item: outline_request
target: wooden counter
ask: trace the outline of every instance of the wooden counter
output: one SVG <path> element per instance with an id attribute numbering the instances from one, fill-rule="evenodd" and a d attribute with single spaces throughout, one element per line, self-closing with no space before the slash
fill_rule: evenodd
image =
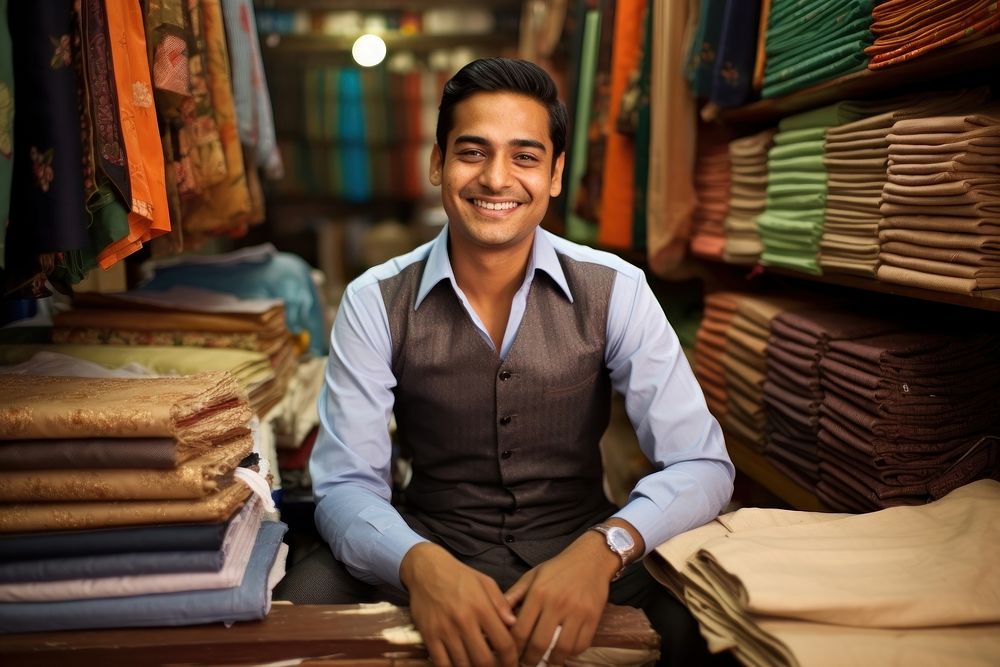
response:
<path id="1" fill-rule="evenodd" d="M 179 627 L 70 631 L 0 635 L 0 665 L 32 666 L 123 665 L 251 665 L 282 664 L 385 666 L 412 667 L 429 664 L 424 647 L 408 636 L 407 628 L 412 629 L 408 609 L 386 605 L 294 605 L 274 604 L 268 618 L 259 622 L 238 623 L 228 628 L 220 624 Z M 608 605 L 595 637 L 592 647 L 633 649 L 637 651 L 658 651 L 659 638 L 642 612 L 633 608 Z"/>

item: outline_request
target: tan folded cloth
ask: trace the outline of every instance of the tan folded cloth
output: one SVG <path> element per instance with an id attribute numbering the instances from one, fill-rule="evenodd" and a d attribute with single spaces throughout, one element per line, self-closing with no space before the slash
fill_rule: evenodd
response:
<path id="1" fill-rule="evenodd" d="M 884 217 L 879 224 L 879 229 L 904 229 L 950 233 L 974 234 L 1000 237 L 1000 217 L 982 218 L 953 217 L 934 215 L 918 216 Z"/>
<path id="2" fill-rule="evenodd" d="M 245 391 L 228 372 L 212 372 L 191 376 L 141 379 L 48 377 L 15 375 L 0 375 L 0 439 L 115 437 L 174 437 L 178 444 L 178 460 L 182 462 L 245 429 L 252 416 Z"/>
<path id="3" fill-rule="evenodd" d="M 913 628 L 1000 622 L 1000 596 L 980 594 L 1000 586 L 1000 569 L 989 567 L 1000 559 L 1000 481 L 981 480 L 957 489 L 940 500 L 922 506 L 898 507 L 823 523 L 801 525 L 793 529 L 771 528 L 714 540 L 701 546 L 696 562 L 715 572 L 725 572 L 725 577 L 716 581 L 746 613 L 865 627 Z M 845 555 L 854 554 L 854 567 L 845 567 Z M 956 558 L 956 554 L 968 554 L 968 559 Z"/>
<path id="4" fill-rule="evenodd" d="M 990 283 L 983 287 L 979 279 L 958 278 L 882 264 L 877 268 L 877 277 L 880 281 L 904 285 L 937 291 L 969 295 L 978 295 L 996 298 L 1000 295 L 1000 285 L 994 286 Z"/>
<path id="5" fill-rule="evenodd" d="M 0 502 L 110 501 L 115 500 L 192 499 L 202 498 L 216 491 L 222 481 L 253 449 L 253 439 L 250 433 L 214 447 L 173 469 L 116 469 L 0 471 Z"/>
<path id="6" fill-rule="evenodd" d="M 948 248 L 939 248 L 898 241 L 883 241 L 880 245 L 880 251 L 913 257 L 918 257 L 940 262 L 959 263 L 974 266 L 986 266 L 993 267 L 1000 266 L 1000 255 L 994 254 L 987 254 L 972 250 L 960 250 Z"/>
<path id="7" fill-rule="evenodd" d="M 980 267 L 957 263 L 935 261 L 922 258 L 895 254 L 882 251 L 879 255 L 879 260 L 884 264 L 942 276 L 948 276 L 975 280 L 981 289 L 994 289 L 1000 286 L 1000 267 Z"/>
<path id="8" fill-rule="evenodd" d="M 936 248 L 959 250 L 968 250 L 993 254 L 1000 252 L 1000 236 L 992 236 L 904 229 L 884 229 L 879 231 L 879 239 L 881 243 L 897 241 Z"/>
<path id="9" fill-rule="evenodd" d="M 836 273 L 844 273 L 866 277 L 874 278 L 876 273 L 877 265 L 877 260 L 873 261 L 861 261 L 844 257 L 829 255 L 821 255 L 820 260 L 820 264 L 825 271 Z"/>
<path id="10" fill-rule="evenodd" d="M 944 176 L 950 178 L 953 174 L 957 177 L 963 174 L 997 176 L 1000 172 L 1000 164 L 977 164 L 973 165 L 955 160 L 948 159 L 940 162 L 935 162 L 915 164 L 900 164 L 891 160 L 886 172 L 890 177 L 900 175 L 921 175 L 927 177 Z"/>
<path id="11" fill-rule="evenodd" d="M 194 522 L 217 522 L 226 520 L 235 513 L 252 492 L 244 483 L 235 481 L 216 493 L 198 500 L 164 500 L 8 504 L 0 506 L 0 533 L 36 532 L 54 530 L 77 530 L 136 525 Z"/>

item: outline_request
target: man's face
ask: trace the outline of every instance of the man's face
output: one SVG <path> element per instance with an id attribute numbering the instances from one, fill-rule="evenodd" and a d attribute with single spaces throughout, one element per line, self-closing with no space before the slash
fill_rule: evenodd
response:
<path id="1" fill-rule="evenodd" d="M 497 249 L 515 247 L 530 240 L 534 230 L 543 218 L 550 198 L 560 194 L 564 154 L 553 161 L 553 148 L 549 135 L 548 114 L 543 104 L 529 97 L 511 92 L 484 92 L 474 94 L 456 105 L 453 110 L 454 125 L 448 135 L 445 155 L 436 144 L 431 155 L 430 182 L 442 187 L 442 201 L 450 222 L 452 246 Z"/>

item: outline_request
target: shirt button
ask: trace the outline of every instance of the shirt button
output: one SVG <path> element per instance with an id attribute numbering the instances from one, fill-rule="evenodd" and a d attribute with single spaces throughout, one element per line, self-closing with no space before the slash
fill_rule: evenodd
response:
<path id="1" fill-rule="evenodd" d="M 512 451 L 508 450 L 504 450 L 501 454 L 501 458 L 507 460 L 505 459 L 509 459 L 512 455 Z"/>
<path id="2" fill-rule="evenodd" d="M 499 421 L 500 424 L 505 426 L 511 423 L 511 416 L 503 416 Z"/>
<path id="3" fill-rule="evenodd" d="M 504 541 L 509 544 L 514 542 L 516 538 L 512 535 L 509 534 L 504 537 Z"/>
<path id="4" fill-rule="evenodd" d="M 511 372 L 507 370 L 504 370 L 499 373 L 499 378 L 501 381 L 505 381 L 509 380 L 512 376 Z"/>

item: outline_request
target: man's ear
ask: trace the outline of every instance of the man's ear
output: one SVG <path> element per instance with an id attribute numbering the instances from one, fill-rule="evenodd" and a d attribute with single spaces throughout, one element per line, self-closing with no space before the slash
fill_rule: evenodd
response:
<path id="1" fill-rule="evenodd" d="M 556 197 L 561 193 L 562 181 L 562 177 L 565 161 L 565 151 L 563 151 L 556 159 L 554 163 L 550 183 L 550 197 Z"/>
<path id="2" fill-rule="evenodd" d="M 442 182 L 442 170 L 443 156 L 439 147 L 435 142 L 430 156 L 429 169 L 429 181 L 434 186 L 440 186 Z"/>

